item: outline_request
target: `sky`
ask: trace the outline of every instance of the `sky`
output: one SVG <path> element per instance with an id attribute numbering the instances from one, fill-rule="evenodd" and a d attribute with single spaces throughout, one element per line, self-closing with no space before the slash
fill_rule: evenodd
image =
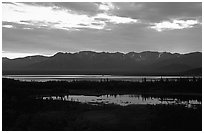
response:
<path id="1" fill-rule="evenodd" d="M 4 2 L 2 5 L 2 57 L 14 58 L 35 55 L 52 55 L 58 52 L 77 52 L 81 51 L 112 52 L 121 52 L 125 53 L 132 52 L 153 51 L 177 53 L 187 53 L 199 51 L 200 53 L 202 50 L 202 3 L 197 2 L 185 3 L 173 3 L 163 2 L 157 3 L 149 2 L 145 3 L 137 2 L 117 2 L 113 3 L 105 2 L 76 2 L 78 3 L 68 2 L 52 3 L 48 2 L 34 3 L 30 2 L 26 3 L 18 3 Z"/>

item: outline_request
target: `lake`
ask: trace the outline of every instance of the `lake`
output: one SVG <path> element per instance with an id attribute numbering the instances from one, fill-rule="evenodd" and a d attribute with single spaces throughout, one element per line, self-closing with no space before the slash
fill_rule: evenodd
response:
<path id="1" fill-rule="evenodd" d="M 173 80 L 177 80 L 179 78 L 188 78 L 192 79 L 194 77 L 190 76 L 127 76 L 109 75 L 4 75 L 1 77 L 6 78 L 10 78 L 19 80 L 24 81 L 36 81 L 40 82 L 53 81 L 71 81 L 75 80 L 80 81 L 94 81 L 107 80 L 126 81 L 140 81 L 144 80 L 145 77 L 146 81 L 153 81 L 163 79 Z"/>
<path id="2" fill-rule="evenodd" d="M 93 105 L 110 104 L 114 104 L 123 106 L 132 105 L 156 105 L 160 104 L 167 105 L 182 105 L 188 108 L 192 108 L 196 109 L 197 106 L 201 105 L 201 101 L 199 101 L 195 99 L 188 100 L 184 100 L 176 98 L 169 98 L 149 97 L 145 97 L 141 95 L 129 94 L 131 95 L 121 95 L 117 94 L 119 95 L 107 95 L 95 96 L 77 95 L 69 95 L 59 96 L 55 95 L 51 96 L 37 96 L 36 99 L 45 100 L 55 100 L 70 101 L 84 103 L 92 104 Z"/>
<path id="3" fill-rule="evenodd" d="M 183 99 L 167 97 L 166 98 L 156 97 L 145 97 L 141 95 L 131 94 L 127 95 L 121 95 L 117 94 L 119 95 L 102 95 L 98 96 L 76 95 L 69 95 L 59 96 L 55 95 L 49 96 L 37 96 L 36 99 L 47 100 L 54 100 L 71 101 L 83 103 L 94 104 L 100 105 L 101 104 L 115 104 L 123 106 L 132 105 L 136 105 L 141 104 L 146 105 L 155 105 L 159 104 L 172 105 L 182 105 L 189 108 L 195 108 L 200 105 L 201 105 L 201 100 L 193 99 Z M 144 80 L 144 78 L 148 81 L 156 81 L 161 79 L 176 80 L 180 78 L 188 78 L 188 80 L 193 80 L 193 77 L 187 76 L 128 76 L 108 75 L 5 75 L 4 78 L 10 78 L 19 80 L 24 81 L 35 81 L 39 82 L 54 81 L 75 81 L 73 80 L 82 81 L 104 81 L 108 79 L 109 80 L 124 81 L 139 81 L 139 82 Z"/>

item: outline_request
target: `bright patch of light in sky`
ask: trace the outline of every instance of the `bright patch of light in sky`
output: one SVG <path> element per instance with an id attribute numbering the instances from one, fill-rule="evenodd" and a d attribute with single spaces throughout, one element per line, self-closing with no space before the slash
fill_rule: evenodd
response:
<path id="1" fill-rule="evenodd" d="M 150 28 L 154 29 L 160 32 L 166 30 L 182 29 L 187 28 L 191 28 L 196 25 L 201 23 L 197 20 L 173 20 L 171 21 L 165 21 L 158 23 L 154 23 L 152 27 L 151 25 Z"/>
<path id="2" fill-rule="evenodd" d="M 105 13 L 98 14 L 95 16 L 89 16 L 85 14 L 80 14 L 74 13 L 70 10 L 58 7 L 39 6 L 26 4 L 22 3 L 15 3 L 15 5 L 13 4 L 3 4 L 3 16 L 2 20 L 5 22 L 10 22 L 27 25 L 31 25 L 37 27 L 35 28 L 40 28 L 44 27 L 48 28 L 59 29 L 70 30 L 83 28 L 100 29 L 104 29 L 108 22 L 109 23 L 119 24 L 121 23 L 125 24 L 126 23 L 135 23 L 139 22 L 135 19 L 130 18 L 126 17 L 121 17 L 108 14 L 104 12 Z M 113 4 L 108 3 L 104 4 L 100 4 L 106 6 L 107 10 L 114 8 Z M 101 8 L 100 5 L 99 8 Z"/>
<path id="3" fill-rule="evenodd" d="M 139 21 L 137 19 L 127 18 L 129 17 L 124 17 L 112 16 L 104 13 L 102 14 L 97 14 L 97 16 L 95 18 L 101 19 L 99 18 L 105 19 L 108 21 L 106 22 L 111 22 L 117 24 L 124 23 L 122 24 L 129 23 L 136 23 Z"/>
<path id="4" fill-rule="evenodd" d="M 8 28 L 15 28 L 11 25 L 4 25 L 1 27 Z"/>
<path id="5" fill-rule="evenodd" d="M 113 10 L 115 7 L 112 3 L 108 2 L 103 2 L 103 3 L 99 5 L 99 9 L 102 10 L 106 11 Z"/>

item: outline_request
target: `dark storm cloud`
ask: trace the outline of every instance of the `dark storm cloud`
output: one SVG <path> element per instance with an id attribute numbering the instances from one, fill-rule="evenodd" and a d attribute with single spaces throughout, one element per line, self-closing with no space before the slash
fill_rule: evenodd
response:
<path id="1" fill-rule="evenodd" d="M 173 2 L 171 3 L 167 2 L 163 3 L 161 2 L 153 3 L 150 2 L 146 3 L 115 3 L 115 5 L 119 7 L 119 10 L 114 10 L 114 13 L 121 16 L 128 16 L 134 18 L 143 19 L 147 21 L 153 22 L 157 22 L 168 19 L 175 18 L 192 18 L 201 17 L 202 15 L 202 4 L 201 2 L 193 3 Z"/>

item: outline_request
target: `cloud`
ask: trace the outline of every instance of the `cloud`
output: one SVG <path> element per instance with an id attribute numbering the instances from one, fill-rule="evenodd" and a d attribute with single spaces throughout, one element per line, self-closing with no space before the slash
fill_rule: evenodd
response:
<path id="1" fill-rule="evenodd" d="M 107 11 L 115 9 L 115 7 L 112 3 L 108 2 L 103 2 L 98 5 L 99 10 Z"/>
<path id="2" fill-rule="evenodd" d="M 197 20 L 174 20 L 170 21 L 164 21 L 157 23 L 153 23 L 152 26 L 148 27 L 154 29 L 160 32 L 165 30 L 169 30 L 180 29 L 191 28 L 198 24 L 202 24 Z"/>
<path id="3" fill-rule="evenodd" d="M 27 53 L 25 52 L 34 53 L 49 54 L 53 54 L 59 51 L 70 52 L 76 52 L 84 50 L 91 50 L 111 52 L 118 52 L 116 51 L 127 52 L 134 51 L 139 52 L 149 50 L 158 51 L 181 52 L 183 53 L 195 51 L 202 51 L 202 28 L 199 27 L 195 28 L 191 28 L 188 30 L 170 30 L 167 32 L 162 32 L 162 34 L 146 28 L 146 25 L 140 24 L 136 24 L 128 25 L 126 24 L 121 26 L 119 25 L 113 30 L 108 31 L 106 30 L 82 30 L 79 32 L 68 32 L 65 30 L 58 30 L 53 29 L 49 30 L 43 29 L 26 30 L 17 28 L 13 29 L 3 28 L 2 31 L 2 50 L 7 51 L 21 53 Z"/>
<path id="4" fill-rule="evenodd" d="M 25 27 L 27 28 L 22 28 L 28 30 L 32 30 L 34 28 Z"/>
<path id="5" fill-rule="evenodd" d="M 114 52 L 118 51 L 123 52 L 127 52 L 134 51 L 139 52 L 148 50 L 159 51 L 179 52 L 183 53 L 195 51 L 202 51 L 202 28 L 201 24 L 202 20 L 202 3 L 156 3 L 152 2 L 144 3 L 138 2 L 134 3 L 130 2 L 116 3 L 110 3 L 114 7 L 112 7 L 106 3 L 80 2 L 52 3 L 48 2 L 42 3 L 43 2 L 32 3 L 2 3 L 2 49 L 8 53 L 16 53 L 18 54 L 12 54 L 13 57 L 21 56 L 18 53 L 37 53 L 46 55 L 53 54 L 59 51 L 70 52 L 77 52 L 83 50 L 90 50 Z M 99 8 L 101 4 L 104 8 Z"/>
<path id="6" fill-rule="evenodd" d="M 102 13 L 104 14 L 96 14 L 98 15 L 93 18 L 96 20 L 100 20 L 101 18 L 102 21 L 109 22 L 116 24 L 118 24 L 123 23 L 121 24 L 130 23 L 136 23 L 139 21 L 136 19 L 134 19 L 126 17 L 122 17 L 114 16 L 106 14 Z"/>
<path id="7" fill-rule="evenodd" d="M 99 9 L 98 8 L 98 4 L 93 2 L 51 2 L 53 3 L 49 2 L 30 2 L 28 3 L 24 3 L 27 4 L 37 6 L 53 7 L 56 7 L 64 9 L 68 9 L 74 13 L 83 14 L 87 14 L 89 16 L 93 16 L 97 14 Z"/>
<path id="8" fill-rule="evenodd" d="M 14 3 L 16 4 L 3 4 L 3 19 L 2 17 L 3 22 L 10 22 L 27 25 L 30 26 L 34 26 L 37 28 L 41 28 L 70 30 L 74 30 L 74 29 L 78 30 L 82 28 L 97 29 L 105 29 L 105 28 L 109 23 L 118 24 L 134 23 L 139 22 L 135 19 L 134 19 L 127 17 L 121 17 L 117 16 L 107 13 L 99 13 L 94 16 L 90 16 L 86 14 L 82 14 L 78 13 L 66 8 L 62 8 L 57 6 L 41 6 L 34 4 L 18 3 Z M 99 5 L 104 5 L 108 7 L 105 9 L 109 9 L 114 8 L 112 4 L 111 4 L 104 3 Z M 106 19 L 106 21 L 105 21 L 101 19 Z"/>
<path id="9" fill-rule="evenodd" d="M 191 19 L 194 18 L 194 19 L 202 16 L 202 3 L 200 2 L 134 2 L 136 3 L 130 2 L 118 2 L 113 4 L 119 8 L 119 10 L 114 10 L 113 13 L 114 15 L 126 17 L 136 18 L 142 20 L 142 21 L 158 23 L 158 22 L 168 20 L 177 18 L 178 19 L 182 19 L 179 17 Z"/>
<path id="10" fill-rule="evenodd" d="M 10 25 L 4 25 L 1 27 L 8 28 L 14 28 L 14 26 Z"/>

